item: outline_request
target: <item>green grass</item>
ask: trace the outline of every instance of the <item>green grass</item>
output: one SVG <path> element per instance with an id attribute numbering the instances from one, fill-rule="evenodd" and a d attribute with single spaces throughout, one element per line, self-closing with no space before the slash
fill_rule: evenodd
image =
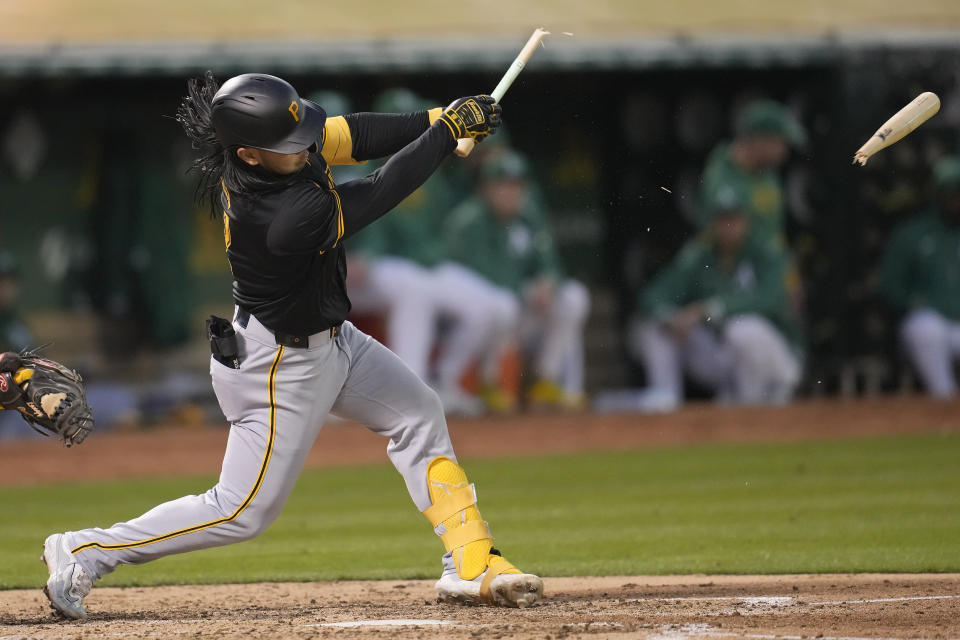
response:
<path id="1" fill-rule="evenodd" d="M 722 445 L 466 463 L 478 487 L 482 509 L 506 555 L 524 569 L 552 576 L 611 574 L 960 571 L 960 434 L 779 445 Z M 102 584 L 131 585 L 357 578 L 422 578 L 438 576 L 440 545 L 408 499 L 401 478 L 388 465 L 304 472 L 282 516 L 264 536 L 247 543 L 167 558 L 141 567 L 123 567 Z M 38 560 L 41 541 L 49 532 L 110 524 L 136 515 L 164 500 L 207 489 L 214 477 L 127 480 L 123 482 L 5 489 L 0 497 L 0 587 L 36 587 L 47 575 Z"/>

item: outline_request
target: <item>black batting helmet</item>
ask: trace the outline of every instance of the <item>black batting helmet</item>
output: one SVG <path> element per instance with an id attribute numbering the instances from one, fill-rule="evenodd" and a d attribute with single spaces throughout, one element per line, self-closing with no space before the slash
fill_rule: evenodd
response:
<path id="1" fill-rule="evenodd" d="M 264 74 L 243 74 L 229 79 L 222 85 L 213 98 L 211 110 L 213 125 L 218 139 L 225 147 L 236 146 L 251 147 L 284 154 L 297 153 L 307 148 L 318 140 L 325 124 L 326 113 L 319 105 L 299 97 L 295 89 L 281 78 Z"/>

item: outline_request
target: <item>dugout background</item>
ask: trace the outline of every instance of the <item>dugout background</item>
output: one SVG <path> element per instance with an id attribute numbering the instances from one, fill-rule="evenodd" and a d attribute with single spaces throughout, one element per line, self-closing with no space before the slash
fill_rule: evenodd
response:
<path id="1" fill-rule="evenodd" d="M 837 47 L 827 44 L 789 56 L 713 56 L 582 68 L 531 64 L 503 101 L 512 144 L 532 158 L 537 177 L 554 211 L 555 231 L 569 271 L 588 283 L 594 295 L 595 317 L 590 326 L 589 383 L 592 389 L 640 381 L 640 372 L 625 359 L 619 337 L 638 288 L 689 236 L 688 209 L 705 157 L 714 144 L 728 137 L 738 104 L 761 95 L 782 100 L 795 109 L 810 134 L 810 146 L 794 155 L 787 169 L 789 238 L 800 265 L 806 293 L 810 363 L 806 392 L 835 391 L 848 384 L 898 387 L 892 316 L 875 295 L 877 261 L 891 227 L 922 205 L 930 161 L 960 145 L 960 48 L 943 45 Z M 229 272 L 222 253 L 222 229 L 191 205 L 192 181 L 184 175 L 190 152 L 173 116 L 187 78 L 203 69 L 199 67 L 131 74 L 125 70 L 7 72 L 0 80 L 0 248 L 15 252 L 22 265 L 23 307 L 29 314 L 69 314 L 96 319 L 96 348 L 114 363 L 132 354 L 180 347 L 202 336 L 199 316 L 212 306 L 229 305 Z M 381 73 L 360 69 L 339 73 L 295 69 L 276 61 L 256 69 L 285 76 L 304 94 L 323 88 L 346 92 L 357 110 L 368 109 L 379 90 L 403 85 L 438 102 L 491 87 L 498 77 L 497 71 L 429 68 Z M 916 133 L 860 169 L 849 165 L 852 154 L 883 120 L 923 89 L 939 93 L 945 109 Z M 249 66 L 244 61 L 213 66 L 222 79 Z"/>

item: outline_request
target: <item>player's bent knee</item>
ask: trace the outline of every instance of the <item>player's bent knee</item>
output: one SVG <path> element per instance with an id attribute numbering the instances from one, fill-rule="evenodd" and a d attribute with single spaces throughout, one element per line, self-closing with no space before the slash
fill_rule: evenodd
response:
<path id="1" fill-rule="evenodd" d="M 489 323 L 496 331 L 509 331 L 520 325 L 521 315 L 521 306 L 519 301 L 515 296 L 505 294 L 492 300 L 488 307 L 486 316 Z"/>
<path id="2" fill-rule="evenodd" d="M 260 505 L 252 504 L 246 509 L 233 521 L 234 536 L 238 542 L 254 539 L 266 531 L 278 517 L 281 510 L 280 508 L 273 508 L 273 505 Z"/>
<path id="3" fill-rule="evenodd" d="M 265 529 L 251 519 L 247 518 L 238 518 L 231 523 L 229 530 L 232 538 L 237 542 L 247 541 L 255 538 L 261 534 Z"/>
<path id="4" fill-rule="evenodd" d="M 740 350 L 754 350 L 758 342 L 775 330 L 766 319 L 755 316 L 745 315 L 733 318 L 726 323 L 723 333 L 727 343 L 735 349 Z"/>
<path id="5" fill-rule="evenodd" d="M 437 392 L 429 386 L 424 384 L 422 394 L 420 401 L 421 414 L 428 418 L 433 418 L 444 415 L 444 411 L 442 402 Z"/>
<path id="6" fill-rule="evenodd" d="M 934 346 L 947 342 L 947 335 L 946 322 L 936 313 L 929 311 L 917 311 L 910 315 L 902 324 L 901 333 L 904 341 L 910 346 Z"/>
<path id="7" fill-rule="evenodd" d="M 207 494 L 214 498 L 225 522 L 223 531 L 237 542 L 253 539 L 261 534 L 275 521 L 282 509 L 282 505 L 271 501 L 267 492 L 259 492 L 250 499 L 248 491 L 244 496 L 231 491 L 226 491 L 218 485 Z"/>
<path id="8" fill-rule="evenodd" d="M 402 415 L 414 415 L 422 417 L 428 422 L 434 421 L 438 417 L 444 416 L 443 404 L 437 392 L 427 384 L 417 379 L 417 384 L 411 385 L 406 394 L 406 402 L 408 405 Z"/>
<path id="9" fill-rule="evenodd" d="M 727 323 L 723 330 L 723 334 L 725 342 L 734 349 L 738 351 L 746 349 L 750 346 L 753 331 L 751 327 L 740 320 L 735 320 Z"/>

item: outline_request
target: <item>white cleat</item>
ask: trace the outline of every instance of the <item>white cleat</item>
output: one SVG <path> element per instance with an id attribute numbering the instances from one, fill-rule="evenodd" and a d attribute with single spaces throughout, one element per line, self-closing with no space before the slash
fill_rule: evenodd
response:
<path id="1" fill-rule="evenodd" d="M 448 553 L 443 557 L 444 571 L 435 586 L 438 602 L 465 605 L 485 605 L 524 608 L 534 604 L 543 598 L 543 580 L 536 575 L 521 573 L 501 573 L 492 578 L 487 592 L 482 593 L 484 580 L 491 568 L 472 580 L 466 580 L 460 577 Z"/>
<path id="2" fill-rule="evenodd" d="M 68 618 L 75 619 L 86 618 L 87 614 L 83 606 L 83 600 L 90 592 L 93 582 L 89 576 L 75 560 L 68 547 L 66 547 L 63 534 L 53 534 L 46 539 L 43 546 L 42 561 L 47 565 L 50 576 L 43 591 L 50 601 L 52 609 Z"/>
<path id="3" fill-rule="evenodd" d="M 480 596 L 480 582 L 483 576 L 469 581 L 455 576 L 442 576 L 435 585 L 438 602 L 466 605 L 490 604 L 497 606 L 525 608 L 541 600 L 543 596 L 543 583 L 540 577 L 530 574 L 501 574 L 493 579 L 490 588 L 492 602 L 484 603 Z"/>

